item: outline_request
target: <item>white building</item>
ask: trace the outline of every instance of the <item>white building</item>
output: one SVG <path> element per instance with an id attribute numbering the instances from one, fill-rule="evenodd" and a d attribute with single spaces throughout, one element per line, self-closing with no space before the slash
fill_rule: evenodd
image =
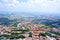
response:
<path id="1" fill-rule="evenodd" d="M 17 24 L 17 27 L 20 27 L 21 25 L 21 23 Z"/>
<path id="2" fill-rule="evenodd" d="M 56 38 L 47 36 L 48 40 L 56 40 Z"/>
<path id="3" fill-rule="evenodd" d="M 24 29 L 25 29 L 25 28 L 22 23 L 18 23 L 20 24 L 17 24 L 17 28 Z"/>
<path id="4" fill-rule="evenodd" d="M 0 25 L 0 34 L 4 34 L 3 33 L 2 30 L 3 32 L 3 27 L 4 26 Z"/>

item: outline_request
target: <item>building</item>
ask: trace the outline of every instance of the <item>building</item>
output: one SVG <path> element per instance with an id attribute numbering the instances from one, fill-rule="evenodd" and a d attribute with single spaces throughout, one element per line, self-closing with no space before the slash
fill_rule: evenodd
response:
<path id="1" fill-rule="evenodd" d="M 11 32 L 13 30 L 9 27 L 3 27 L 3 29 L 7 32 Z"/>
<path id="2" fill-rule="evenodd" d="M 0 34 L 3 34 L 3 27 L 4 26 L 0 25 Z"/>
<path id="3" fill-rule="evenodd" d="M 52 37 L 46 36 L 46 39 L 44 40 L 55 40 L 57 39 Z"/>

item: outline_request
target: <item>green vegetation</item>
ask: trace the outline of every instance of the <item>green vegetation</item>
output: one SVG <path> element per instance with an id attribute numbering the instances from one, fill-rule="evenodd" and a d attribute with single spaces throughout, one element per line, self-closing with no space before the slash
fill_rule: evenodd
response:
<path id="1" fill-rule="evenodd" d="M 43 36 L 46 37 L 46 35 L 51 36 L 51 34 L 47 33 L 39 33 L 39 36 Z"/>
<path id="2" fill-rule="evenodd" d="M 30 37 L 32 37 L 32 33 L 30 31 L 29 36 Z"/>
<path id="3" fill-rule="evenodd" d="M 22 35 L 18 36 L 14 35 L 16 36 L 11 36 L 10 39 L 15 39 L 13 38 L 19 39 L 17 38 L 22 38 L 22 39 L 26 37 Z"/>
<path id="4" fill-rule="evenodd" d="M 25 38 L 26 37 L 22 35 L 18 36 L 21 38 Z"/>
<path id="5" fill-rule="evenodd" d="M 38 25 L 40 26 L 38 27 L 43 28 L 50 28 L 50 25 L 46 25 L 42 23 Z"/>
<path id="6" fill-rule="evenodd" d="M 5 34 L 4 34 L 0 36 L 4 36 L 4 37 L 12 39 L 16 38 L 16 39 L 20 38 L 24 38 L 26 37 L 21 34 L 25 34 L 23 33 L 27 32 L 30 30 L 28 28 L 22 29 L 15 29 L 15 27 L 13 31 L 12 29 L 11 35 Z"/>
<path id="7" fill-rule="evenodd" d="M 13 27 L 17 27 L 17 23 L 12 23 L 7 26 Z"/>
<path id="8" fill-rule="evenodd" d="M 8 38 L 11 37 L 9 36 L 11 35 L 2 34 L 4 35 L 0 35 Z"/>
<path id="9" fill-rule="evenodd" d="M 24 33 L 29 31 L 29 29 L 27 28 L 23 29 L 18 29 L 12 30 L 11 34 L 13 35 L 17 35 L 24 34 Z"/>
<path id="10" fill-rule="evenodd" d="M 15 35 L 24 34 L 26 32 L 22 31 L 20 32 L 13 32 L 10 34 Z"/>
<path id="11" fill-rule="evenodd" d="M 27 28 L 23 29 L 16 29 L 11 31 L 22 31 L 26 32 L 31 31 Z"/>
<path id="12" fill-rule="evenodd" d="M 47 37 L 45 36 L 49 36 L 52 37 L 57 38 L 57 36 L 52 36 L 52 34 L 45 32 L 47 33 L 39 33 L 39 37 L 42 36 Z"/>
<path id="13" fill-rule="evenodd" d="M 3 34 L 5 35 L 0 35 L 5 37 L 8 38 L 12 39 L 17 38 L 15 39 L 21 38 L 25 38 L 25 36 L 21 35 L 17 36 L 19 35 L 9 35 Z"/>
<path id="14" fill-rule="evenodd" d="M 15 24 L 12 24 L 12 26 L 17 27 L 17 23 L 13 23 Z"/>
<path id="15" fill-rule="evenodd" d="M 58 35 L 60 35 L 60 33 L 59 32 L 49 31 L 52 33 Z"/>
<path id="16" fill-rule="evenodd" d="M 39 33 L 39 36 L 44 36 L 45 38 L 46 34 L 44 33 Z"/>

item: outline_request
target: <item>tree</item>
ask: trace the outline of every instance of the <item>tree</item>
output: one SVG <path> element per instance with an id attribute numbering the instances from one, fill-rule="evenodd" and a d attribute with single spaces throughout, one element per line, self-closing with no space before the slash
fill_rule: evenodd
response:
<path id="1" fill-rule="evenodd" d="M 30 37 L 32 37 L 32 33 L 30 31 L 29 36 Z"/>
<path id="2" fill-rule="evenodd" d="M 23 39 L 24 38 L 26 37 L 22 35 L 18 36 Z"/>

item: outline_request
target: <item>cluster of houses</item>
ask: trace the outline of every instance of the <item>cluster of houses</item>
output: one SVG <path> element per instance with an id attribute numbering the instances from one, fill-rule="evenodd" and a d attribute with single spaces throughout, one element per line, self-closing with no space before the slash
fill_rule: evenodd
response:
<path id="1" fill-rule="evenodd" d="M 39 36 L 38 37 L 39 33 L 44 33 L 51 30 L 51 28 L 40 28 L 36 27 L 39 25 L 35 24 L 36 25 L 30 25 L 27 27 L 31 30 L 30 31 L 25 33 L 26 34 L 21 34 L 23 35 L 27 38 L 21 39 L 23 38 L 15 39 L 11 39 L 14 40 L 60 40 L 60 38 L 56 38 L 48 36 L 44 37 L 43 36 Z M 12 30 L 16 29 L 13 27 L 3 27 L 1 24 L 0 26 L 0 35 L 5 34 L 9 34 L 10 35 Z M 16 26 L 17 29 L 22 28 L 21 23 L 19 26 L 19 23 L 17 28 Z M 32 34 L 32 37 L 29 37 L 29 32 L 33 33 Z M 10 39 L 6 39 L 6 38 L 3 40 L 12 40 Z M 55 29 L 54 28 L 54 30 L 55 30 Z"/>

